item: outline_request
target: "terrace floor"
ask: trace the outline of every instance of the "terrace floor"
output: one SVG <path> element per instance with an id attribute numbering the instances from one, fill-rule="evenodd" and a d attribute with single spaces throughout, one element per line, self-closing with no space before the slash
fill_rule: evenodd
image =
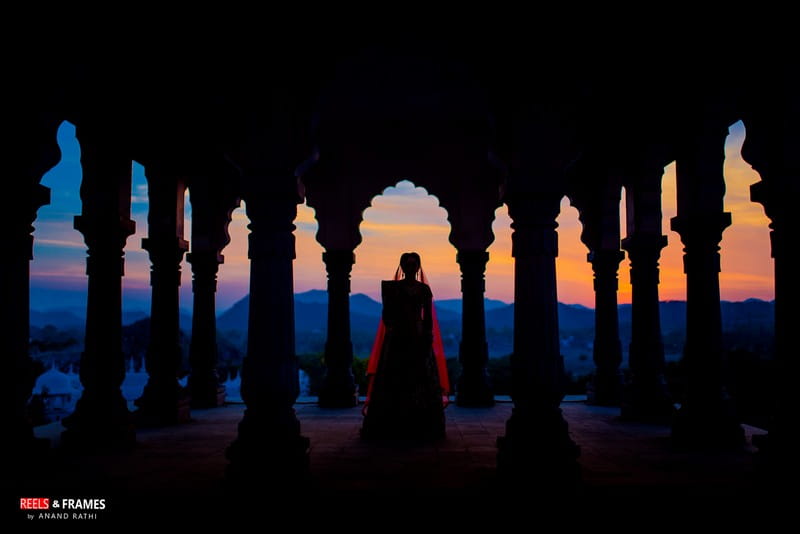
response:
<path id="1" fill-rule="evenodd" d="M 309 495 L 370 496 L 389 494 L 452 496 L 492 495 L 501 482 L 495 477 L 496 437 L 504 433 L 504 424 L 511 412 L 511 403 L 499 402 L 494 408 L 470 409 L 451 406 L 447 409 L 447 439 L 434 445 L 367 444 L 358 438 L 362 417 L 359 408 L 326 410 L 310 402 L 297 404 L 303 434 L 311 439 Z M 89 456 L 74 456 L 60 453 L 56 446 L 43 469 L 30 473 L 17 490 L 20 495 L 27 493 L 90 497 L 113 495 L 119 508 L 126 502 L 156 501 L 162 498 L 179 498 L 196 503 L 212 503 L 226 494 L 224 450 L 234 438 L 245 406 L 234 403 L 221 408 L 195 411 L 189 424 L 167 428 L 139 430 L 137 448 L 131 452 Z M 602 498 L 659 497 L 731 497 L 753 495 L 759 486 L 751 436 L 759 430 L 745 426 L 748 446 L 739 451 L 722 453 L 673 451 L 669 444 L 669 426 L 619 421 L 617 409 L 589 406 L 582 402 L 566 402 L 562 405 L 573 439 L 581 447 L 581 496 Z M 38 436 L 51 438 L 57 447 L 61 426 L 57 423 L 35 429 Z M 258 491 L 268 494 L 272 489 L 267 479 Z"/>

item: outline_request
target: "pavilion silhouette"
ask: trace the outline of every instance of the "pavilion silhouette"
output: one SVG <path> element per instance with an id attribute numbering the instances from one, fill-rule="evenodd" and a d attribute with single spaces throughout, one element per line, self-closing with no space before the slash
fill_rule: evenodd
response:
<path id="1" fill-rule="evenodd" d="M 65 119 L 75 124 L 81 150 L 83 206 L 73 225 L 86 239 L 88 294 L 85 347 L 80 366 L 83 395 L 64 425 L 63 449 L 83 452 L 134 446 L 136 426 L 180 424 L 193 409 L 219 406 L 225 399 L 216 371 L 215 291 L 232 212 L 244 199 L 249 220 L 250 302 L 247 352 L 242 371 L 242 397 L 247 407 L 229 452 L 228 476 L 294 479 L 307 472 L 309 446 L 293 408 L 298 392 L 293 317 L 294 220 L 299 202 L 315 209 L 328 279 L 327 375 L 319 398 L 320 407 L 342 408 L 356 405 L 348 298 L 362 214 L 376 195 L 406 175 L 439 199 L 447 214 L 462 276 L 463 322 L 456 404 L 469 407 L 492 406 L 494 398 L 488 378 L 483 292 L 495 210 L 506 203 L 513 223 L 514 297 L 513 411 L 498 442 L 497 470 L 511 477 L 574 475 L 579 452 L 560 410 L 562 392 L 556 288 L 557 218 L 564 195 L 579 211 L 596 294 L 595 375 L 591 402 L 620 406 L 625 420 L 672 420 L 672 439 L 679 448 L 728 449 L 742 446 L 744 434 L 725 388 L 719 289 L 720 240 L 732 217 L 724 209 L 724 145 L 729 126 L 742 119 L 748 131 L 742 155 L 762 177 L 752 188 L 752 200 L 763 204 L 769 218 L 775 271 L 775 321 L 778 406 L 762 450 L 767 465 L 780 466 L 791 453 L 789 399 L 798 376 L 790 308 L 800 297 L 797 278 L 789 267 L 800 166 L 798 152 L 799 94 L 788 72 L 750 64 L 747 80 L 729 84 L 727 64 L 682 57 L 669 77 L 659 65 L 647 66 L 621 60 L 599 66 L 591 58 L 561 63 L 516 43 L 445 45 L 427 42 L 298 45 L 290 57 L 272 49 L 255 60 L 249 53 L 220 62 L 200 56 L 156 55 L 104 64 L 97 56 L 24 64 L 15 78 L 24 89 L 11 116 L 8 182 L 15 186 L 0 215 L 9 242 L 0 273 L 1 333 L 5 366 L 15 387 L 6 389 L 4 406 L 11 407 L 8 441 L 22 458 L 41 454 L 25 413 L 34 379 L 28 347 L 29 269 L 37 210 L 48 203 L 49 191 L 39 180 L 60 158 L 55 132 Z M 148 237 L 142 241 L 152 263 L 152 329 L 146 365 L 150 379 L 133 415 L 119 392 L 126 368 L 121 346 L 121 288 L 126 240 L 135 230 L 130 216 L 132 160 L 145 166 L 149 198 Z M 665 165 L 677 164 L 678 215 L 669 222 L 683 242 L 687 293 L 687 398 L 677 413 L 666 389 L 659 312 L 659 255 L 668 238 L 662 234 L 661 180 Z M 178 288 L 183 257 L 191 265 L 194 301 L 188 394 L 178 384 L 179 349 Z M 626 252 L 631 262 L 633 316 L 629 383 L 622 384 L 617 301 L 618 267 Z M 192 193 L 192 243 L 184 240 L 183 201 L 186 188 Z M 627 226 L 621 235 L 619 209 L 622 188 L 627 192 Z M 518 65 L 535 64 L 535 75 Z"/>

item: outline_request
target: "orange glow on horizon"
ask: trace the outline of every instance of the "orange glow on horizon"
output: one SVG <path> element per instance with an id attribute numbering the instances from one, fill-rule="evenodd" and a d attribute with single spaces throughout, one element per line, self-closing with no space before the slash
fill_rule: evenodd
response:
<path id="1" fill-rule="evenodd" d="M 380 280 L 387 280 L 393 277 L 399 263 L 400 255 L 405 252 L 414 251 L 420 254 L 423 269 L 434 293 L 434 297 L 439 299 L 456 298 L 460 295 L 460 272 L 456 261 L 456 250 L 448 240 L 450 229 L 445 210 L 439 206 L 439 201 L 425 190 L 407 181 L 400 181 L 396 186 L 386 189 L 382 195 L 373 199 L 371 207 L 365 210 L 361 230 L 363 241 L 355 251 L 356 259 L 352 274 L 352 289 L 354 293 L 365 293 L 376 299 L 380 299 Z"/>

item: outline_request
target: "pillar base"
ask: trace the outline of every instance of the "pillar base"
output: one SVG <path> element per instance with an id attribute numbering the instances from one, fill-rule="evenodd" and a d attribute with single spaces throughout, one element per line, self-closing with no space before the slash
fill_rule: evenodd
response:
<path id="1" fill-rule="evenodd" d="M 61 436 L 61 447 L 70 450 L 81 452 L 101 450 L 127 450 L 133 448 L 136 442 L 135 429 L 131 415 L 127 407 L 127 402 L 118 391 L 108 397 L 98 398 L 87 397 L 84 389 L 84 395 L 79 399 L 74 413 L 62 420 L 62 424 L 66 429 Z"/>
<path id="2" fill-rule="evenodd" d="M 318 406 L 322 408 L 351 408 L 358 405 L 358 399 L 355 389 L 343 388 L 324 388 L 320 393 L 318 399 Z"/>
<path id="3" fill-rule="evenodd" d="M 797 466 L 796 441 L 793 436 L 775 427 L 774 423 L 768 434 L 754 435 L 752 441 L 753 445 L 758 449 L 756 459 L 759 473 L 769 485 L 767 487 L 771 489 L 780 488 L 793 481 Z"/>
<path id="4" fill-rule="evenodd" d="M 51 476 L 54 469 L 63 468 L 63 459 L 56 450 L 52 449 L 50 440 L 42 438 L 30 438 L 32 439 L 15 443 L 5 449 L 9 459 L 4 463 L 3 482 L 3 490 L 14 488 L 19 493 L 31 493 L 31 484 Z"/>
<path id="5" fill-rule="evenodd" d="M 491 407 L 495 405 L 494 395 L 489 383 L 489 379 L 485 370 L 481 373 L 468 373 L 462 372 L 457 385 L 456 392 L 456 405 L 464 407 Z"/>
<path id="6" fill-rule="evenodd" d="M 672 431 L 672 442 L 675 447 L 681 450 L 733 450 L 741 448 L 745 443 L 744 431 L 728 401 L 720 401 L 708 406 L 696 408 L 686 404 L 678 410 L 673 422 Z"/>
<path id="7" fill-rule="evenodd" d="M 570 438 L 567 424 L 559 408 L 524 414 L 515 407 L 506 426 L 506 435 L 497 438 L 498 453 L 497 460 L 498 475 L 508 481 L 529 486 L 533 484 L 546 485 L 551 488 L 569 491 L 575 490 L 580 480 L 580 467 L 577 461 L 581 449 Z"/>
<path id="8" fill-rule="evenodd" d="M 190 380 L 191 408 L 203 409 L 220 407 L 225 405 L 226 395 L 226 389 L 224 385 L 212 382 L 206 384 L 200 385 L 191 382 L 191 377 Z"/>
<path id="9" fill-rule="evenodd" d="M 148 384 L 145 388 L 143 395 L 134 402 L 139 409 L 133 413 L 134 420 L 137 427 L 158 427 L 186 423 L 190 421 L 190 413 L 191 399 L 186 389 L 181 387 L 177 383 L 173 386 L 158 388 Z"/>
<path id="10" fill-rule="evenodd" d="M 325 378 L 320 390 L 318 400 L 319 407 L 324 408 L 351 408 L 358 405 L 357 391 L 352 374 L 339 376 L 328 374 Z"/>
<path id="11" fill-rule="evenodd" d="M 36 438 L 30 423 L 27 419 L 20 420 L 16 417 L 9 427 L 9 439 L 5 442 L 10 449 L 10 458 L 17 459 L 21 458 L 28 459 L 35 459 L 50 448 L 50 440 L 43 438 Z"/>
<path id="12" fill-rule="evenodd" d="M 227 449 L 225 455 L 230 462 L 226 469 L 226 476 L 230 481 L 262 484 L 266 481 L 294 487 L 307 486 L 308 478 L 310 440 L 300 434 L 300 426 L 293 409 L 286 413 L 273 412 L 255 415 L 253 410 L 248 408 L 238 428 L 239 433 L 237 438 Z"/>
<path id="13" fill-rule="evenodd" d="M 671 423 L 676 413 L 675 406 L 668 392 L 663 380 L 655 380 L 645 385 L 633 383 L 627 385 L 624 389 L 621 404 L 621 419 L 628 421 L 667 424 Z"/>
<path id="14" fill-rule="evenodd" d="M 587 390 L 587 403 L 591 405 L 616 407 L 621 405 L 622 399 L 622 385 L 621 374 L 619 372 L 608 374 L 596 374 L 594 378 L 589 384 Z"/>

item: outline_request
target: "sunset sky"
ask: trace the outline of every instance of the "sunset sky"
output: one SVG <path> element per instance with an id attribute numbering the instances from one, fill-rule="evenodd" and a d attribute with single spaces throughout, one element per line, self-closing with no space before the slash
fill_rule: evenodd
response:
<path id="1" fill-rule="evenodd" d="M 363 242 L 356 250 L 356 262 L 352 276 L 352 290 L 379 299 L 380 280 L 392 277 L 402 251 L 418 251 L 436 298 L 459 298 L 459 272 L 454 249 L 448 242 L 449 227 L 444 209 L 426 191 L 413 185 L 413 176 L 398 176 L 398 185 L 388 189 L 364 212 Z M 72 124 L 64 123 L 57 133 L 63 160 L 41 182 L 52 189 L 52 204 L 41 208 L 35 226 L 34 260 L 31 265 L 32 308 L 38 309 L 85 305 L 85 248 L 81 234 L 72 229 L 72 217 L 80 212 L 80 151 Z M 733 126 L 726 147 L 726 210 L 732 212 L 733 225 L 725 231 L 722 246 L 721 292 L 724 300 L 741 300 L 752 297 L 770 300 L 774 298 L 772 264 L 769 254 L 768 221 L 761 206 L 749 201 L 749 187 L 759 177 L 739 156 L 745 132 L 741 122 Z M 558 295 L 561 302 L 593 306 L 592 271 L 586 260 L 587 251 L 579 239 L 580 229 L 577 212 L 564 198 L 559 222 Z M 142 166 L 134 163 L 132 215 L 137 224 L 137 233 L 128 240 L 124 286 L 125 306 L 130 309 L 147 309 L 149 298 L 149 263 L 146 252 L 141 249 L 141 238 L 146 235 L 147 187 Z M 230 230 L 233 242 L 224 250 L 225 264 L 221 267 L 218 300 L 220 310 L 225 309 L 247 293 L 249 269 L 247 258 L 247 219 L 242 207 L 235 211 Z M 675 164 L 666 168 L 663 185 L 664 232 L 670 241 L 662 255 L 661 300 L 685 300 L 685 281 L 682 269 L 682 249 L 679 236 L 669 230 L 669 219 L 675 215 Z M 511 302 L 513 298 L 513 266 L 510 221 L 506 207 L 497 209 L 486 284 L 488 297 Z M 313 210 L 301 204 L 297 219 L 297 259 L 295 263 L 295 292 L 325 287 L 325 272 L 321 257 L 322 250 L 315 240 L 316 224 Z M 181 306 L 191 309 L 191 278 L 188 264 L 184 263 Z M 620 269 L 620 302 L 631 302 L 627 259 Z M 191 205 L 187 202 L 187 239 L 191 240 L 190 230 Z"/>

